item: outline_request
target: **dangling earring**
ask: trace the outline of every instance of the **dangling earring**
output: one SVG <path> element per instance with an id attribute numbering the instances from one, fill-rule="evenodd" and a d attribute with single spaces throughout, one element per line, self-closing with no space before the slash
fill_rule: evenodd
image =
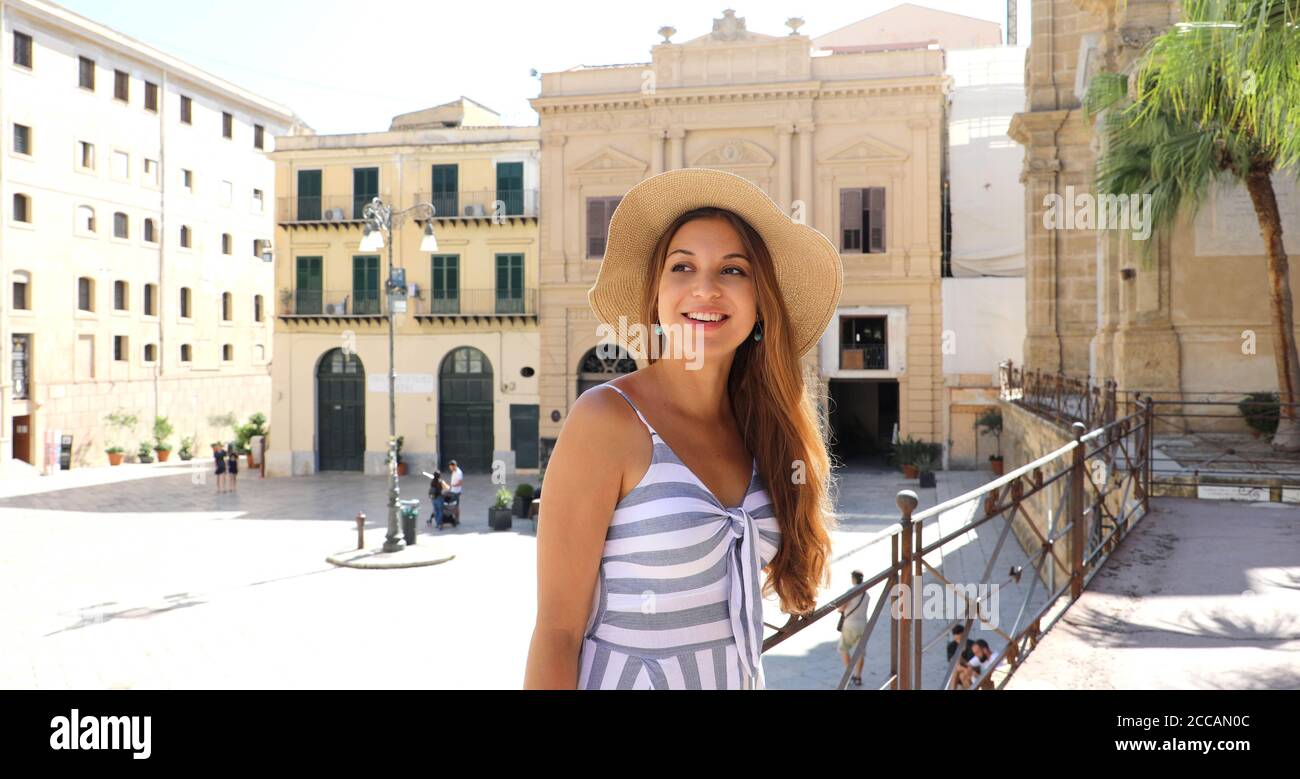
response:
<path id="1" fill-rule="evenodd" d="M 761 341 L 763 337 L 763 330 L 762 321 L 758 320 L 756 323 L 753 338 L 754 341 Z"/>
<path id="2" fill-rule="evenodd" d="M 664 331 L 662 327 L 658 322 L 654 326 L 654 331 L 656 335 L 662 335 Z"/>

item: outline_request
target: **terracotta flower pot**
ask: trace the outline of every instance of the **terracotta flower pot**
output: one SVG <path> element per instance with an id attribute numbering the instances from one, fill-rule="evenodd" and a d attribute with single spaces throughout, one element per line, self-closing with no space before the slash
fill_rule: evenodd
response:
<path id="1" fill-rule="evenodd" d="M 903 474 L 905 478 L 910 479 L 918 478 L 919 471 L 915 465 L 909 464 L 902 465 Z"/>
<path id="2" fill-rule="evenodd" d="M 154 449 L 155 453 L 157 457 L 158 463 L 167 462 L 170 455 L 170 450 Z"/>
<path id="3" fill-rule="evenodd" d="M 403 476 L 407 475 L 408 471 L 408 467 L 406 463 L 402 462 L 397 464 L 397 476 Z"/>
<path id="4" fill-rule="evenodd" d="M 1004 461 L 1001 459 L 990 459 L 990 464 L 992 472 L 996 475 L 1002 475 L 1004 472 Z"/>
<path id="5" fill-rule="evenodd" d="M 107 454 L 110 466 L 119 466 L 123 461 L 124 457 L 124 453 L 120 452 L 111 452 Z"/>

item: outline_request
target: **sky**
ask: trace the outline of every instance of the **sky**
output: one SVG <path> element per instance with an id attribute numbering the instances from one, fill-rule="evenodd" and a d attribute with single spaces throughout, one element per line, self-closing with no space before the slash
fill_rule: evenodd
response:
<path id="1" fill-rule="evenodd" d="M 668 24 L 679 30 L 672 40 L 679 43 L 710 32 L 713 20 L 731 6 L 752 32 L 786 35 L 785 19 L 798 15 L 806 21 L 800 31 L 813 38 L 897 5 L 896 0 L 778 2 L 774 0 L 722 0 L 711 7 L 694 0 L 639 2 L 543 0 L 184 0 L 56 0 L 60 5 L 290 108 L 320 134 L 385 130 L 394 115 L 451 101 L 464 95 L 500 113 L 508 124 L 536 125 L 537 116 L 527 101 L 538 94 L 540 81 L 529 73 L 557 71 L 576 66 L 648 61 L 660 27 Z M 1004 23 L 1006 0 L 918 0 L 915 4 Z M 1020 44 L 1028 43 L 1030 0 L 1019 0 Z"/>

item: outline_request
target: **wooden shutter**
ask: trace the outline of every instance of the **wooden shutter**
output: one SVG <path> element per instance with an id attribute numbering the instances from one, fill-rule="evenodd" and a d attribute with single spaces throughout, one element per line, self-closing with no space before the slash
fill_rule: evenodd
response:
<path id="1" fill-rule="evenodd" d="M 885 221 L 886 217 L 885 196 L 885 189 L 881 187 L 872 187 L 867 190 L 867 207 L 869 223 L 868 228 L 868 244 L 865 251 L 874 252 L 885 252 Z"/>
<path id="2" fill-rule="evenodd" d="M 605 241 L 608 218 L 606 214 L 606 201 L 601 198 L 588 198 L 587 203 L 586 235 L 587 251 L 587 258 L 602 259 L 605 251 Z"/>
<path id="3" fill-rule="evenodd" d="M 842 189 L 840 193 L 841 197 L 841 212 L 840 216 L 841 232 L 841 250 L 845 252 L 861 252 L 863 248 L 862 236 L 863 196 L 863 189 Z"/>

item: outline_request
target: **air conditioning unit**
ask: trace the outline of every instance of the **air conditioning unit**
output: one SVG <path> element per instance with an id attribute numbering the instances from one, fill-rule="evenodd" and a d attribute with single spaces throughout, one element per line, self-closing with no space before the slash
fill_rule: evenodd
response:
<path id="1" fill-rule="evenodd" d="M 412 283 L 408 285 L 408 296 L 412 298 L 419 299 L 420 289 L 417 283 Z"/>
<path id="2" fill-rule="evenodd" d="M 486 210 L 482 204 L 470 204 L 465 206 L 464 211 L 465 216 L 481 217 L 486 215 Z"/>
<path id="3" fill-rule="evenodd" d="M 344 211 L 340 208 L 331 208 L 324 211 L 323 217 L 324 221 L 331 222 L 335 222 L 342 221 L 344 217 Z"/>
<path id="4" fill-rule="evenodd" d="M 333 316 L 341 316 L 346 314 L 346 304 L 342 303 L 325 304 L 325 314 Z"/>

